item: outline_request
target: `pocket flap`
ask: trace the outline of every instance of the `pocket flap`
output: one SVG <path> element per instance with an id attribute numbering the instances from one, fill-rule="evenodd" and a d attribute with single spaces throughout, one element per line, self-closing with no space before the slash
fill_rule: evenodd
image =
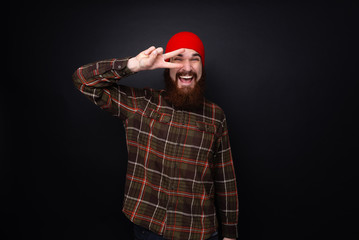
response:
<path id="1" fill-rule="evenodd" d="M 216 126 L 213 124 L 211 124 L 199 121 L 196 121 L 197 128 L 202 131 L 203 131 L 211 133 L 215 133 L 216 131 Z"/>
<path id="2" fill-rule="evenodd" d="M 162 122 L 170 122 L 171 118 L 172 117 L 168 114 L 162 113 L 160 113 L 153 109 L 147 108 L 145 112 L 144 110 L 144 115 L 148 117 L 156 120 Z"/>

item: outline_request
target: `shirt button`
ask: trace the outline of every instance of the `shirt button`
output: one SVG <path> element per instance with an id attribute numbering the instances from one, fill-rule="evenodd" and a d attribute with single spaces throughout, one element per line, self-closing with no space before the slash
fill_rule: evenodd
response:
<path id="1" fill-rule="evenodd" d="M 121 65 L 118 65 L 119 70 L 121 67 Z"/>

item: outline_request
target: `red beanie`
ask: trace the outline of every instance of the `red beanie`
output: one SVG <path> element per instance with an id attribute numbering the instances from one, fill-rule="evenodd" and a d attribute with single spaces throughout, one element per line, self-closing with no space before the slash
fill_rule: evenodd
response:
<path id="1" fill-rule="evenodd" d="M 180 32 L 172 36 L 172 37 L 168 42 L 166 48 L 166 53 L 182 48 L 186 48 L 194 50 L 200 54 L 202 62 L 202 66 L 204 66 L 205 54 L 204 47 L 202 42 L 198 36 L 193 33 L 189 32 Z"/>

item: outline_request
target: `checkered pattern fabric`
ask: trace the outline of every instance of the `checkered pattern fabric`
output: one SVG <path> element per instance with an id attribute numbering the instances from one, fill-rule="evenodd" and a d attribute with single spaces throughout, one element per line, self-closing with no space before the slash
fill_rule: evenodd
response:
<path id="1" fill-rule="evenodd" d="M 127 68 L 127 59 L 112 59 L 97 62 L 80 67 L 72 76 L 76 87 L 95 104 L 121 119 L 125 124 L 128 153 L 128 163 L 126 179 L 123 212 L 133 223 L 144 227 L 168 239 L 183 240 L 208 239 L 217 229 L 219 220 L 223 235 L 227 237 L 236 238 L 239 208 L 236 182 L 225 116 L 223 110 L 212 102 L 205 100 L 202 108 L 195 111 L 183 111 L 176 109 L 165 100 L 166 90 L 159 91 L 151 89 L 140 89 L 119 85 L 117 81 L 133 73 Z"/>

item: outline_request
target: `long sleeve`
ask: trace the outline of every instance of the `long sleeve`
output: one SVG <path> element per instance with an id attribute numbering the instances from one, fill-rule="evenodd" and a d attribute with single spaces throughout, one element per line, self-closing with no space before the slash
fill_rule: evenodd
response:
<path id="1" fill-rule="evenodd" d="M 122 119 L 127 119 L 132 114 L 136 112 L 138 104 L 137 99 L 145 94 L 142 90 L 119 85 L 116 84 L 120 79 L 132 74 L 132 73 L 127 67 L 127 63 L 128 59 L 109 59 L 85 65 L 77 69 L 73 75 L 73 80 L 76 87 L 89 99 L 101 108 Z"/>
<path id="2" fill-rule="evenodd" d="M 215 196 L 217 204 L 219 219 L 222 226 L 222 236 L 230 238 L 238 238 L 238 231 L 237 227 L 238 221 L 239 209 L 238 196 L 235 172 L 232 157 L 230 144 L 229 139 L 227 125 L 225 117 L 222 124 L 222 129 L 221 134 L 218 140 L 218 149 L 215 155 L 214 170 Z"/>

